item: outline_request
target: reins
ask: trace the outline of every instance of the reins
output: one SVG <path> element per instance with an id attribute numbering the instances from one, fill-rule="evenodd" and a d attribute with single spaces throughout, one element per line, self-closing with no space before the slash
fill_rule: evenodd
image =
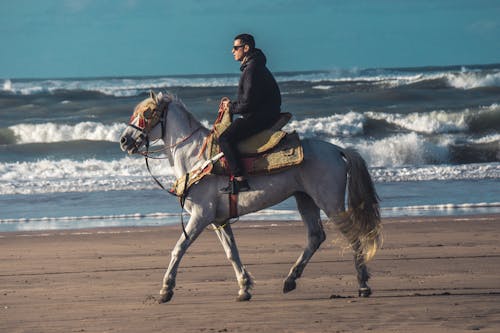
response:
<path id="1" fill-rule="evenodd" d="M 150 175 L 159 187 L 170 195 L 177 196 L 169 190 L 158 180 L 156 176 L 154 176 L 150 168 L 148 160 L 149 154 L 148 155 L 149 145 L 149 140 L 147 136 L 146 137 L 146 153 L 144 154 L 146 167 Z M 187 196 L 187 191 L 181 195 L 180 200 L 181 211 L 180 214 L 182 230 L 185 237 L 185 238 L 189 240 L 189 237 L 187 233 L 185 228 L 185 224 L 183 219 L 183 215 L 185 200 Z M 186 179 L 186 183 L 187 185 L 188 178 L 187 176 Z M 187 186 L 183 187 L 187 189 Z"/>
<path id="2" fill-rule="evenodd" d="M 150 145 L 149 134 L 154 126 L 149 122 L 145 123 L 143 128 L 130 123 L 128 125 L 136 130 L 140 131 L 140 135 L 145 142 L 146 151 L 138 151 L 136 152 L 144 157 L 147 170 L 157 185 L 166 192 L 179 198 L 181 209 L 180 215 L 182 230 L 186 239 L 190 240 L 186 230 L 183 215 L 185 202 L 189 191 L 188 185 L 190 178 L 188 173 L 186 173 L 182 194 L 178 195 L 171 190 L 166 188 L 156 176 L 152 173 L 148 159 L 167 159 L 168 157 L 155 157 L 151 155 L 154 154 L 165 152 L 189 140 L 198 131 L 204 127 L 200 126 L 194 129 L 190 134 L 178 141 L 168 146 L 164 145 L 162 148 L 150 151 Z M 166 123 L 168 111 L 168 106 L 169 102 L 162 101 L 153 111 L 153 114 L 146 120 L 150 120 L 154 117 L 160 118 L 159 121 L 161 125 L 161 137 L 164 138 L 166 133 Z M 213 226 L 213 231 L 218 231 L 233 223 L 237 222 L 240 219 L 238 218 L 232 222 L 230 218 L 224 223 L 219 226 Z M 219 109 L 219 115 L 216 122 L 217 124 L 222 115 L 221 109 L 222 103 Z M 203 151 L 207 143 L 205 138 L 200 155 Z M 139 148 L 139 146 L 136 142 L 136 147 Z"/>
<path id="3" fill-rule="evenodd" d="M 144 156 L 145 160 L 146 167 L 149 173 L 157 185 L 163 190 L 172 195 L 177 196 L 173 193 L 162 184 L 156 176 L 154 176 L 149 165 L 148 158 L 157 159 L 165 159 L 165 157 L 152 157 L 151 154 L 164 152 L 177 146 L 185 142 L 191 138 L 196 132 L 200 130 L 203 126 L 199 126 L 188 135 L 179 141 L 173 144 L 154 151 L 149 151 L 150 144 L 149 137 L 149 133 L 151 129 L 150 125 L 147 132 L 145 127 L 144 129 L 132 124 L 128 124 L 133 128 L 140 131 L 142 136 L 145 141 L 146 151 L 139 151 L 138 153 Z M 168 102 L 163 105 L 158 105 L 162 112 L 160 121 L 161 127 L 161 131 L 162 139 L 165 135 L 165 123 L 167 118 L 168 108 Z M 188 192 L 187 190 L 180 196 L 181 213 L 180 214 L 183 233 L 186 239 L 190 239 L 188 235 L 185 228 L 185 224 L 183 218 L 183 214 L 185 202 Z M 186 177 L 186 186 L 188 181 L 188 177 Z M 187 186 L 183 187 L 187 188 Z"/>
<path id="4" fill-rule="evenodd" d="M 198 130 L 202 129 L 202 126 L 200 126 L 197 128 L 190 134 L 188 136 L 173 144 L 168 146 L 163 146 L 165 147 L 155 150 L 151 151 L 150 152 L 148 148 L 144 153 L 144 151 L 139 151 L 138 153 L 146 157 L 148 157 L 152 159 L 165 159 L 164 157 L 160 158 L 156 157 L 153 157 L 149 154 L 160 153 L 166 151 L 172 148 L 175 148 L 176 146 L 185 142 L 193 136 Z M 149 140 L 147 140 L 148 147 L 149 147 Z M 146 139 L 148 138 L 146 134 Z"/>

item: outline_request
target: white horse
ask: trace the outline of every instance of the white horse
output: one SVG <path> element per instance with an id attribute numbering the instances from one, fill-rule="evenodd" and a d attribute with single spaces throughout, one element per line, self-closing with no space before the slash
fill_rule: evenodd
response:
<path id="1" fill-rule="evenodd" d="M 333 221 L 352 246 L 359 285 L 359 296 L 368 297 L 372 292 L 367 283 L 369 276 L 366 264 L 374 255 L 381 242 L 381 231 L 378 198 L 364 160 L 355 150 L 342 148 L 319 140 L 303 139 L 304 160 L 302 164 L 279 173 L 249 177 L 251 191 L 239 193 L 238 214 L 242 215 L 261 210 L 283 201 L 291 196 L 295 197 L 300 214 L 307 230 L 307 245 L 293 266 L 284 282 L 283 293 L 296 289 L 296 279 L 300 277 L 306 265 L 326 237 L 320 217 L 320 209 Z M 186 108 L 182 102 L 174 97 L 151 93 L 150 97 L 137 105 L 128 127 L 124 131 L 120 140 L 121 149 L 133 155 L 149 141 L 162 139 L 167 156 L 177 178 L 181 177 L 200 163 L 198 154 L 204 138 L 210 133 Z M 171 254 L 171 260 L 163 280 L 160 303 L 170 301 L 173 295 L 177 272 L 181 259 L 189 247 L 206 227 L 212 224 L 219 227 L 215 230 L 235 271 L 239 287 L 237 300 L 244 301 L 251 299 L 252 278 L 240 259 L 229 220 L 230 216 L 228 195 L 219 193 L 219 189 L 227 185 L 228 176 L 209 175 L 191 187 L 185 201 L 185 208 L 191 216 Z M 348 190 L 348 210 L 345 209 L 346 183 Z"/>

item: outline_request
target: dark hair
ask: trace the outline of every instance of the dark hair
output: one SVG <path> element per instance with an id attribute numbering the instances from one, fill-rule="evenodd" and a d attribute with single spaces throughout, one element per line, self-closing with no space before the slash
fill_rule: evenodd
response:
<path id="1" fill-rule="evenodd" d="M 253 36 L 249 34 L 243 33 L 244 34 L 240 34 L 235 37 L 234 40 L 240 39 L 241 40 L 243 44 L 245 44 L 249 46 L 250 50 L 253 50 L 255 47 L 255 41 Z"/>

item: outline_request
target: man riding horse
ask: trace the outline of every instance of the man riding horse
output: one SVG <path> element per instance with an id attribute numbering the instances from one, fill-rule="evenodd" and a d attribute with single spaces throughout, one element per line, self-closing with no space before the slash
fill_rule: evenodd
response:
<path id="1" fill-rule="evenodd" d="M 266 66 L 266 57 L 260 49 L 256 48 L 253 36 L 248 34 L 240 34 L 234 38 L 232 53 L 235 60 L 241 62 L 240 70 L 242 71 L 238 87 L 238 95 L 237 100 L 232 102 L 225 97 L 222 102 L 231 115 L 240 114 L 241 118 L 236 118 L 226 130 L 219 136 L 219 144 L 226 160 L 232 176 L 228 186 L 220 190 L 221 193 L 237 194 L 238 192 L 249 191 L 250 189 L 237 147 L 237 143 L 271 126 L 279 119 L 281 103 L 281 94 L 277 83 L 272 74 Z"/>
<path id="2" fill-rule="evenodd" d="M 370 277 L 366 263 L 374 256 L 381 243 L 381 226 L 378 196 L 364 159 L 353 149 L 340 147 L 327 142 L 307 138 L 300 141 L 300 145 L 277 151 L 289 156 L 299 152 L 291 168 L 286 167 L 279 172 L 255 175 L 246 160 L 244 170 L 240 161 L 240 153 L 235 149 L 238 142 L 262 131 L 281 126 L 283 117 L 280 113 L 281 98 L 279 89 L 272 75 L 265 65 L 266 61 L 262 52 L 255 48 L 254 38 L 249 35 L 238 35 L 234 41 L 233 52 L 235 60 L 243 62 L 237 101 L 221 103 L 222 112 L 226 108 L 232 114 L 242 114 L 226 130 L 222 130 L 229 121 L 224 120 L 219 140 L 233 176 L 233 181 L 221 191 L 232 195 L 221 194 L 219 189 L 226 183 L 227 173 L 212 173 L 215 167 L 211 154 L 204 156 L 207 160 L 202 162 L 200 155 L 211 134 L 219 132 L 215 125 L 212 131 L 203 126 L 187 109 L 181 101 L 173 97 L 153 94 L 136 106 L 130 121 L 120 138 L 120 148 L 130 154 L 141 153 L 140 149 L 159 139 L 163 141 L 164 147 L 161 151 L 165 152 L 177 178 L 174 193 L 183 199 L 184 207 L 190 215 L 189 220 L 171 253 L 171 260 L 163 279 L 159 303 L 169 302 L 173 297 L 178 269 L 182 258 L 190 246 L 208 226 L 212 225 L 232 264 L 237 278 L 239 288 L 237 301 L 247 301 L 251 299 L 252 277 L 241 261 L 229 219 L 265 209 L 293 196 L 307 231 L 307 244 L 283 282 L 283 293 L 289 293 L 297 287 L 296 282 L 302 275 L 307 264 L 326 237 L 321 214 L 321 210 L 334 223 L 352 246 L 359 287 L 358 296 L 367 297 L 372 294 L 367 282 Z M 240 195 L 237 201 L 230 198 L 239 191 L 249 191 L 250 187 L 245 177 L 245 172 L 252 174 L 252 192 Z M 226 110 L 220 114 L 221 118 L 231 118 Z M 271 164 L 266 160 L 262 171 Z M 210 153 L 215 145 L 210 144 Z M 206 170 L 210 175 L 204 178 Z"/>

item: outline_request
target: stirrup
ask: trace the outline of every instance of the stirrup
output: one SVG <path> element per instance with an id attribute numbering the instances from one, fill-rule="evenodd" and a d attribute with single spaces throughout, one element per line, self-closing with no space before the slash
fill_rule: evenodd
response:
<path id="1" fill-rule="evenodd" d="M 250 190 L 250 187 L 247 180 L 245 179 L 241 181 L 239 181 L 235 179 L 229 181 L 228 186 L 223 188 L 219 190 L 220 193 L 225 194 L 237 194 L 240 192 L 245 192 Z"/>

